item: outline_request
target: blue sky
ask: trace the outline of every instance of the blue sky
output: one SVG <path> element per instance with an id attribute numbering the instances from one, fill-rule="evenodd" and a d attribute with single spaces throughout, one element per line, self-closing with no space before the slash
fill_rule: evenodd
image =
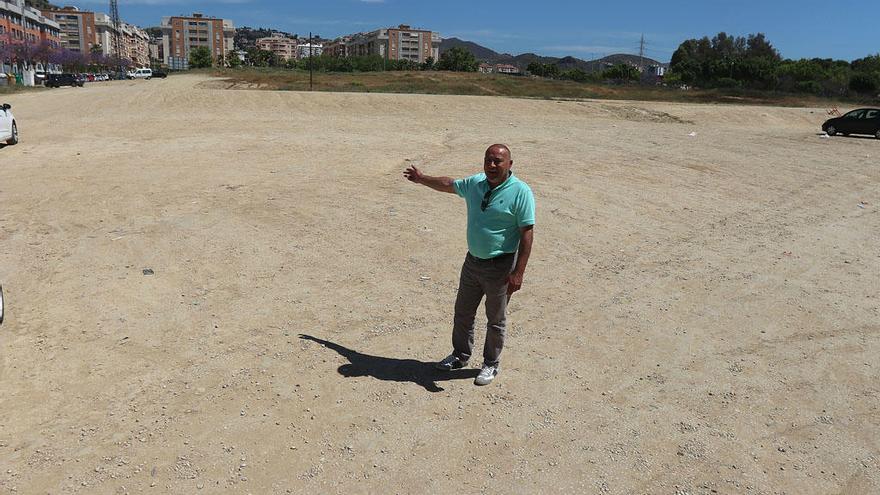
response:
<path id="1" fill-rule="evenodd" d="M 637 53 L 641 34 L 646 36 L 648 56 L 666 62 L 682 40 L 724 32 L 739 35 L 761 32 L 788 58 L 817 57 L 851 60 L 880 52 L 880 25 L 876 1 L 754 0 L 729 1 L 639 0 L 603 2 L 546 0 L 539 2 L 519 0 L 322 0 L 300 1 L 264 0 L 193 0 L 186 2 L 171 0 L 119 0 L 121 17 L 126 21 L 143 26 L 159 25 L 162 16 L 186 14 L 196 11 L 213 16 L 232 19 L 237 26 L 266 27 L 302 34 L 312 31 L 330 37 L 405 23 L 440 32 L 443 37 L 457 37 L 476 42 L 500 52 L 517 54 L 527 52 L 558 56 L 570 55 L 587 59 L 618 52 Z M 107 12 L 109 0 L 69 0 L 80 8 Z"/>

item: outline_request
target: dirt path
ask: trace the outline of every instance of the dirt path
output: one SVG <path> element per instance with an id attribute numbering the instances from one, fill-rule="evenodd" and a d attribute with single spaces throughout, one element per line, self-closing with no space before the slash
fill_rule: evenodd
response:
<path id="1" fill-rule="evenodd" d="M 473 97 L 210 90 L 197 75 L 161 80 L 104 83 L 7 97 L 19 121 L 22 144 L 0 150 L 0 279 L 7 296 L 7 319 L 0 328 L 0 493 L 336 493 L 863 494 L 880 492 L 880 301 L 880 141 L 854 138 L 819 139 L 823 110 L 630 102 L 564 102 Z M 517 174 L 532 185 L 539 205 L 535 249 L 522 292 L 512 301 L 510 337 L 499 378 L 490 388 L 472 386 L 473 368 L 450 377 L 434 374 L 426 364 L 447 354 L 458 269 L 466 251 L 462 201 L 406 183 L 400 174 L 409 162 L 432 174 L 463 176 L 478 171 L 483 148 L 497 140 L 512 145 Z"/>

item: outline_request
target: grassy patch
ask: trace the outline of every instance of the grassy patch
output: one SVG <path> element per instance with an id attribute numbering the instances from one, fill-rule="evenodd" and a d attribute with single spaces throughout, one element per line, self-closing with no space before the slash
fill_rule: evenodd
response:
<path id="1" fill-rule="evenodd" d="M 13 85 L 11 86 L 5 85 L 0 87 L 0 95 L 5 95 L 9 94 L 20 93 L 30 91 L 40 91 L 45 88 L 39 87 L 27 87 L 19 85 Z"/>
<path id="2" fill-rule="evenodd" d="M 654 86 L 624 85 L 610 85 L 491 74 L 442 72 L 433 71 L 415 72 L 314 73 L 312 86 L 315 91 L 336 91 L 449 95 L 477 95 L 553 99 L 613 99 L 705 103 L 762 104 L 788 106 L 828 106 L 836 103 L 857 104 L 865 103 L 855 100 L 822 98 L 813 96 L 771 92 L 736 90 L 684 90 Z M 246 68 L 212 71 L 213 75 L 224 78 L 232 88 L 304 91 L 310 90 L 309 73 L 297 70 Z"/>

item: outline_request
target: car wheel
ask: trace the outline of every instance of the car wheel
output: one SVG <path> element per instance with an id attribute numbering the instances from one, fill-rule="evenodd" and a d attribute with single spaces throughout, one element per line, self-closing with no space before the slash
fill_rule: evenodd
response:
<path id="1" fill-rule="evenodd" d="M 837 131 L 835 127 L 833 126 L 828 126 L 827 130 L 826 128 L 826 132 L 829 136 L 833 136 L 837 134 Z"/>
<path id="2" fill-rule="evenodd" d="M 146 77 L 146 80 L 150 80 L 152 78 L 150 77 Z"/>
<path id="3" fill-rule="evenodd" d="M 7 145 L 13 145 L 17 144 L 19 140 L 18 136 L 17 125 L 15 121 L 13 121 L 12 126 L 12 134 L 11 136 L 6 142 Z"/>
<path id="4" fill-rule="evenodd" d="M 880 130 L 879 128 L 875 134 L 875 137 L 878 139 L 880 139 Z"/>

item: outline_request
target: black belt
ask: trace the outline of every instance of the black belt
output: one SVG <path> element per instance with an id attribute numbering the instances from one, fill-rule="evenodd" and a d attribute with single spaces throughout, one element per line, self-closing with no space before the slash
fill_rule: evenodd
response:
<path id="1" fill-rule="evenodd" d="M 468 252 L 468 256 L 469 256 L 475 261 L 479 263 L 495 263 L 508 260 L 512 257 L 516 255 L 516 253 L 505 253 L 491 258 L 485 259 L 477 257 Z"/>

